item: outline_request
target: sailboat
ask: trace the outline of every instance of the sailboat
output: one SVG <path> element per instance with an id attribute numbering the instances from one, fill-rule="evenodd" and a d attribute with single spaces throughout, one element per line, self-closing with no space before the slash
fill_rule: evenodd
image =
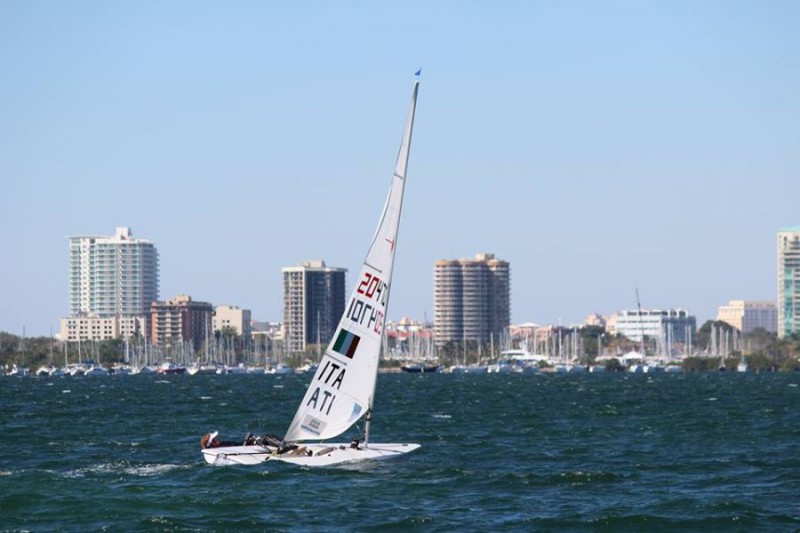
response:
<path id="1" fill-rule="evenodd" d="M 378 444 L 369 441 L 369 432 L 391 283 L 419 83 L 418 77 L 415 81 L 404 132 L 389 191 L 378 225 L 357 280 L 338 325 L 320 361 L 303 399 L 283 439 L 268 436 L 247 439 L 241 444 L 206 447 L 209 435 L 200 441 L 206 463 L 218 465 L 239 464 L 257 464 L 270 459 L 303 466 L 327 466 L 348 462 L 395 457 L 418 449 L 421 445 L 409 443 Z M 328 443 L 365 417 L 363 443 L 356 439 L 346 443 Z"/>

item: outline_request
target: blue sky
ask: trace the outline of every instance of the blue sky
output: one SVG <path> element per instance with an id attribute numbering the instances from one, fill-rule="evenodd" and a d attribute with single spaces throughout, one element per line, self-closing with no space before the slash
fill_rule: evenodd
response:
<path id="1" fill-rule="evenodd" d="M 352 284 L 380 214 L 400 139 L 415 70 L 423 72 L 389 317 L 433 318 L 433 261 L 490 252 L 512 263 L 512 322 L 573 323 L 593 312 L 608 313 L 635 307 L 637 286 L 644 307 L 684 307 L 704 322 L 730 299 L 774 299 L 776 294 L 776 230 L 800 224 L 800 3 L 791 1 L 473 2 L 49 2 L 0 0 L 0 243 L 0 330 L 31 335 L 49 334 L 67 312 L 67 235 L 110 234 L 120 225 L 155 243 L 160 253 L 162 299 L 186 292 L 196 299 L 251 308 L 256 320 L 282 320 L 281 268 L 314 258 L 349 269 L 348 284 Z"/>

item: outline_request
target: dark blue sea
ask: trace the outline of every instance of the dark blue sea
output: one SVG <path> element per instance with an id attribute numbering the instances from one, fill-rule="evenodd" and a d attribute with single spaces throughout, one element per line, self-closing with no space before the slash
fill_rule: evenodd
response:
<path id="1" fill-rule="evenodd" d="M 281 433 L 286 429 L 305 390 L 309 376 L 114 376 L 95 378 L 0 378 L 0 531 L 594 531 L 797 531 L 800 526 L 800 374 L 708 374 L 460 375 L 380 374 L 371 440 L 421 442 L 422 449 L 399 459 L 308 471 L 291 465 L 268 463 L 253 467 L 210 467 L 203 462 L 198 445 L 202 433 L 219 429 L 223 438 L 242 438 L 247 431 Z"/>

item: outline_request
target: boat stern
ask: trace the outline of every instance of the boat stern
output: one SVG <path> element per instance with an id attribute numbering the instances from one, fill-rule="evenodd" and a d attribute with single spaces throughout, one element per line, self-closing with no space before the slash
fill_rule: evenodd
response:
<path id="1" fill-rule="evenodd" d="M 277 450 L 272 448 L 258 445 L 250 445 L 246 446 L 235 446 L 201 449 L 205 463 L 216 466 L 243 465 L 253 465 L 261 463 L 269 459 Z"/>

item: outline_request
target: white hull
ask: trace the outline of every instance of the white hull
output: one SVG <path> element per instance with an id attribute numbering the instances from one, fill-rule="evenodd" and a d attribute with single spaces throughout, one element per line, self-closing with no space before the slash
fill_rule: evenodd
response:
<path id="1" fill-rule="evenodd" d="M 217 374 L 218 368 L 214 365 L 201 365 L 199 366 L 193 366 L 188 368 L 187 371 L 190 375 L 200 375 Z"/>
<path id="2" fill-rule="evenodd" d="M 277 366 L 269 369 L 264 372 L 268 374 L 285 375 L 294 374 L 294 369 L 288 365 L 278 364 Z"/>
<path id="3" fill-rule="evenodd" d="M 269 461 L 278 461 L 306 467 L 329 466 L 366 460 L 376 460 L 393 458 L 413 451 L 419 448 L 420 444 L 400 443 L 385 444 L 379 443 L 370 443 L 368 448 L 352 449 L 349 443 L 300 444 L 297 450 L 280 455 L 275 454 L 274 449 L 258 446 L 240 446 L 206 449 L 202 450 L 205 461 L 210 464 L 217 466 L 240 465 L 254 465 Z"/>
<path id="4" fill-rule="evenodd" d="M 225 447 L 202 449 L 203 457 L 207 463 L 218 466 L 237 465 L 252 465 L 259 464 L 269 459 L 275 450 L 267 447 L 259 446 L 232 446 L 230 447 Z"/>
<path id="5" fill-rule="evenodd" d="M 329 466 L 365 460 L 376 460 L 393 458 L 418 449 L 421 445 L 406 443 L 394 443 L 390 444 L 380 443 L 370 443 L 366 449 L 362 448 L 357 449 L 351 448 L 349 443 L 332 443 L 328 444 L 301 445 L 299 451 L 305 447 L 307 451 L 311 451 L 312 455 L 302 453 L 295 455 L 284 454 L 279 456 L 274 456 L 269 460 L 284 462 L 302 466 L 314 467 L 321 466 Z"/>

